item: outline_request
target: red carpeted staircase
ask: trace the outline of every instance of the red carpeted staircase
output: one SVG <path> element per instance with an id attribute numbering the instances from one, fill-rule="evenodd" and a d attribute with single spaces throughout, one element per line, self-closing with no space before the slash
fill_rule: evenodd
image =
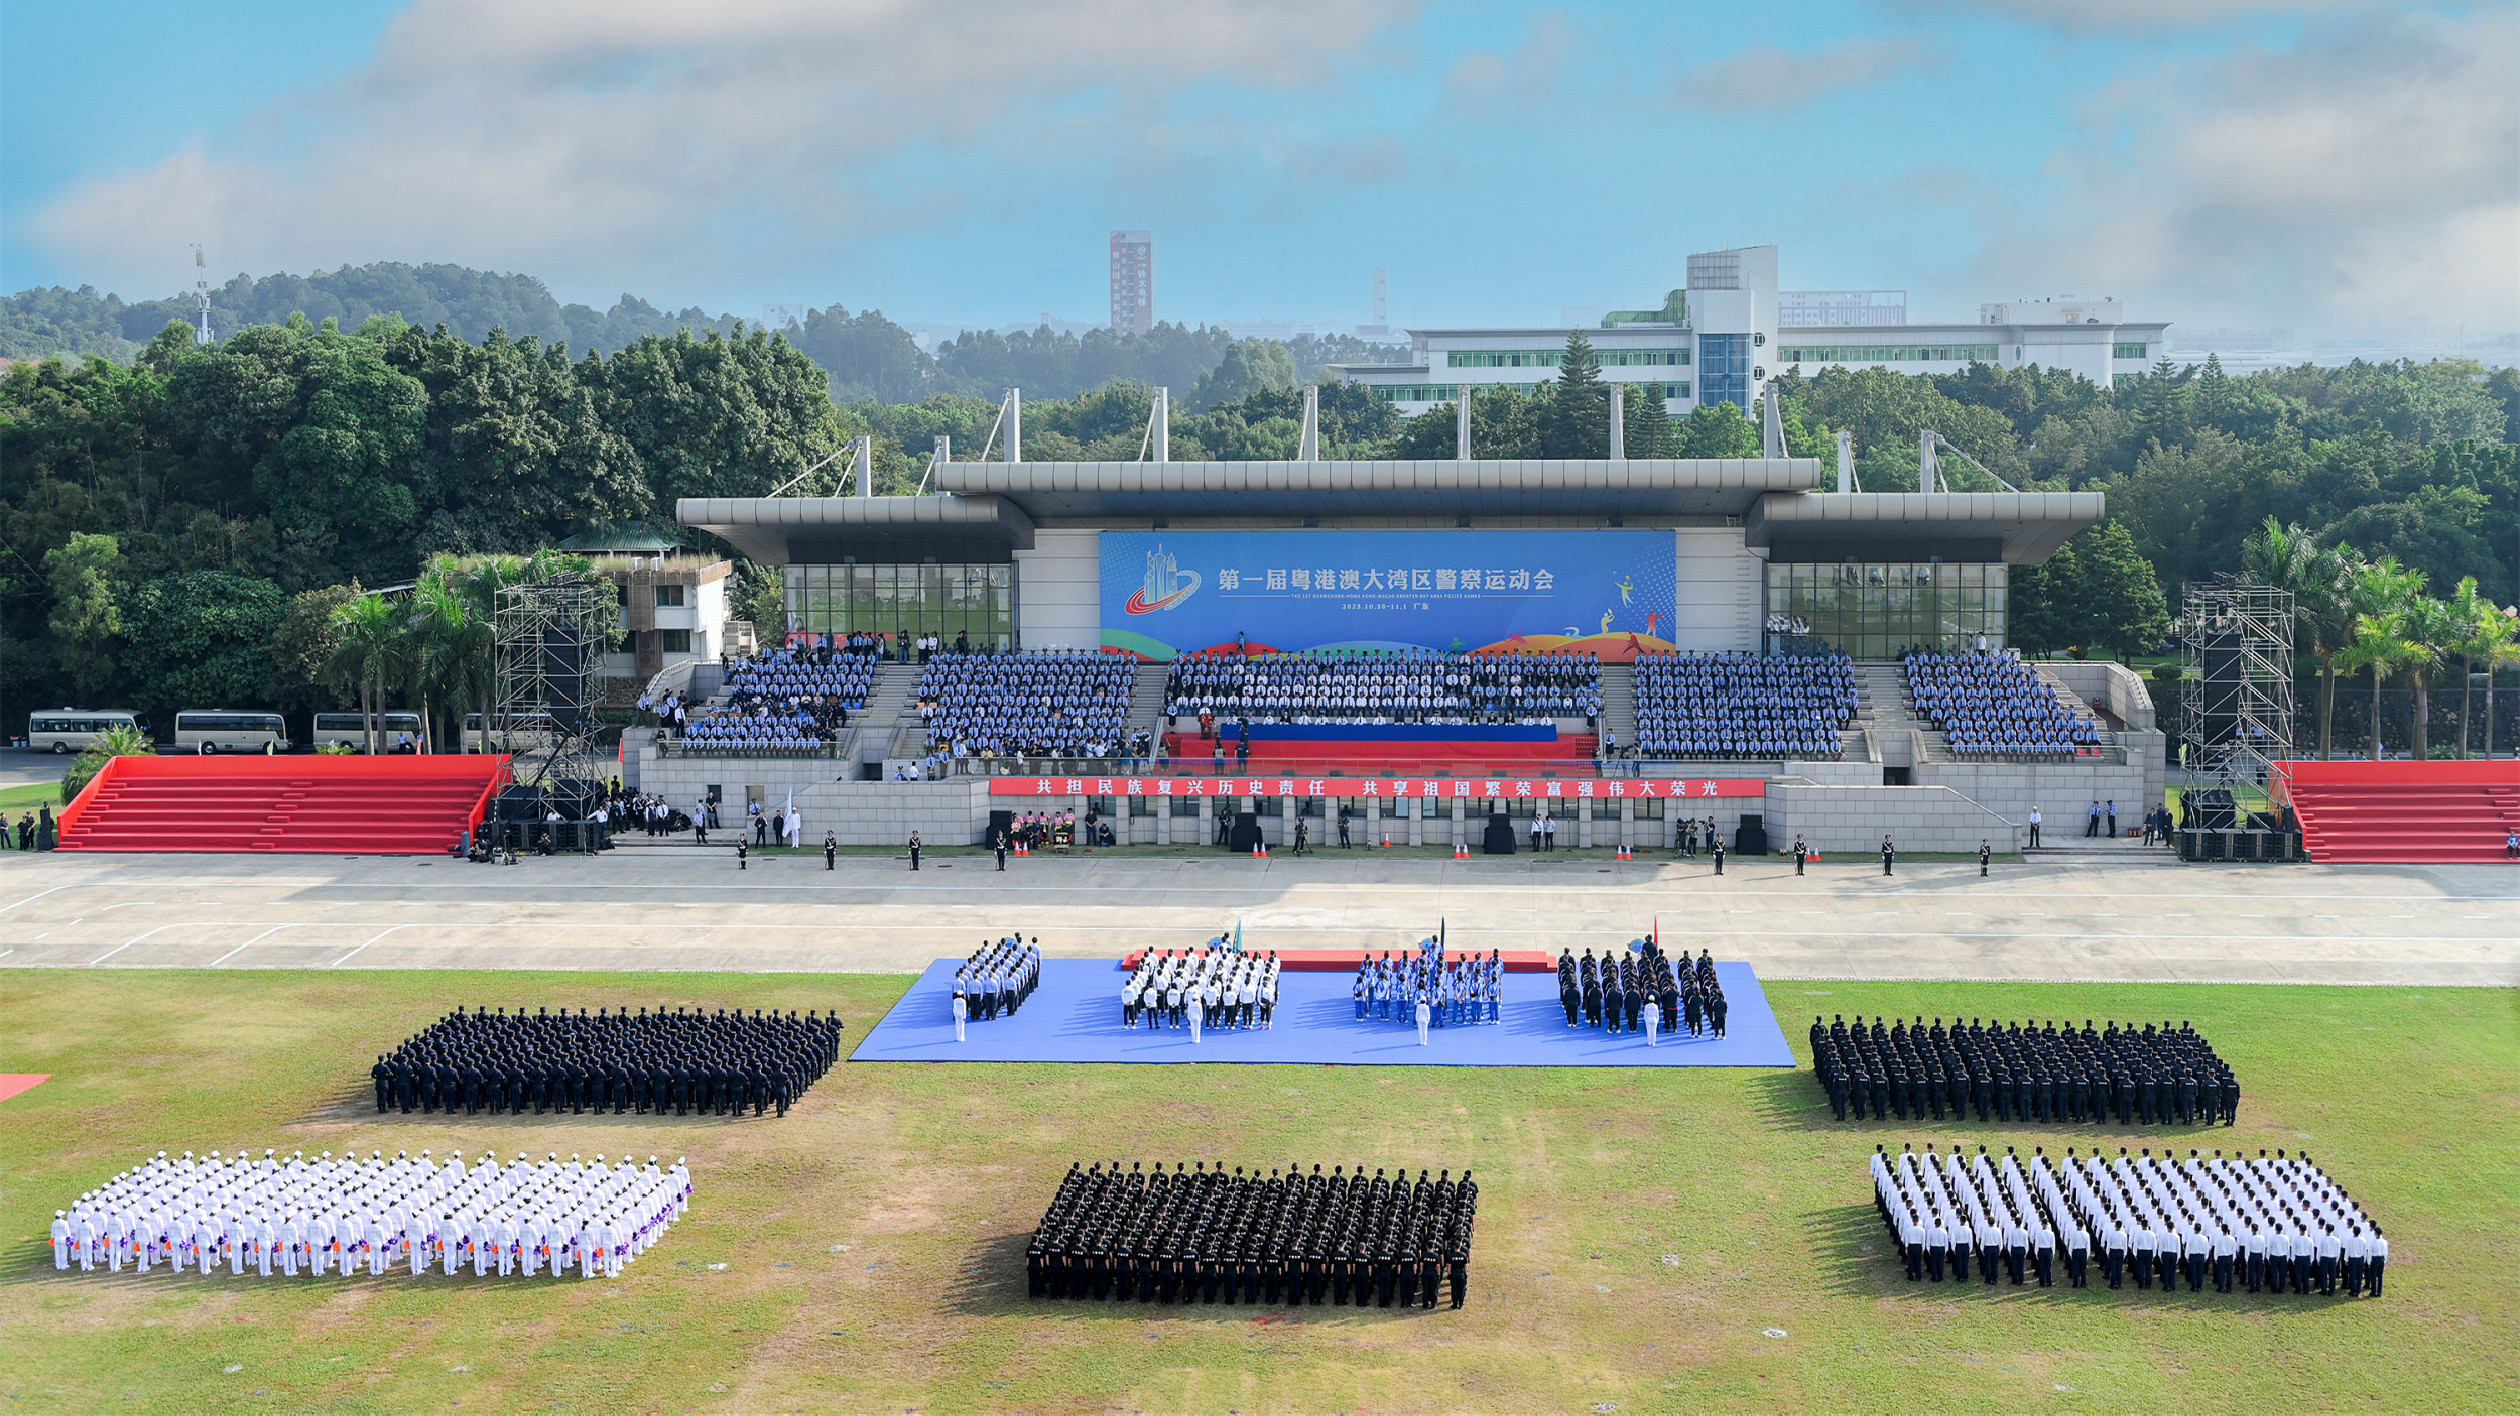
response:
<path id="1" fill-rule="evenodd" d="M 2506 860 L 2505 834 L 2520 825 L 2520 764 L 2504 761 L 2412 763 L 2293 763 L 2289 786 L 2290 800 L 2301 825 L 2305 850 L 2318 863 L 2498 863 Z"/>
<path id="2" fill-rule="evenodd" d="M 115 758 L 62 817 L 60 849 L 119 852 L 263 852 L 365 854 L 439 854 L 455 847 L 478 822 L 487 799 L 509 778 L 502 756 L 347 757 L 309 756 L 252 758 Z"/>

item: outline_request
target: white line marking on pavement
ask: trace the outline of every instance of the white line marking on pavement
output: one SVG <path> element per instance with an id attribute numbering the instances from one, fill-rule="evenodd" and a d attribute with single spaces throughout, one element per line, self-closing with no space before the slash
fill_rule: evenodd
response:
<path id="1" fill-rule="evenodd" d="M 15 952 L 14 948 L 0 952 L 0 958 L 4 958 Z"/>
<path id="2" fill-rule="evenodd" d="M 174 924 L 164 924 L 153 928 L 117 947 L 92 962 L 91 967 L 100 965 L 108 959 L 128 948 L 165 929 L 178 927 Z"/>
<path id="3" fill-rule="evenodd" d="M 262 939 L 287 928 L 296 926 L 289 924 L 276 925 L 224 954 L 208 966 L 215 968 Z"/>
<path id="4" fill-rule="evenodd" d="M 0 913 L 4 913 L 60 890 L 74 887 L 71 883 L 52 887 L 0 908 Z"/>
<path id="5" fill-rule="evenodd" d="M 136 905 L 147 905 L 157 903 L 150 901 L 128 901 L 106 906 L 100 912 L 109 912 L 114 909 L 129 907 Z"/>
<path id="6" fill-rule="evenodd" d="M 398 924 L 387 928 L 334 962 L 327 967 L 336 968 L 377 941 L 398 930 L 410 926 Z"/>

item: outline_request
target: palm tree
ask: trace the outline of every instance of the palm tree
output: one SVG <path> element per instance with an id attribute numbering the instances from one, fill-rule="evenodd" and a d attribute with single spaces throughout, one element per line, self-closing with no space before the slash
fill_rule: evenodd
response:
<path id="1" fill-rule="evenodd" d="M 2375 761 L 2379 751 L 2380 680 L 2398 668 L 2404 658 L 2399 617 L 2405 607 L 2420 595 L 2426 581 L 2422 572 L 2403 567 L 2393 555 L 2383 555 L 2378 561 L 2359 564 L 2343 586 L 2343 611 L 2347 626 L 2334 662 L 2342 675 L 2367 667 L 2374 671 L 2372 732 Z"/>
<path id="2" fill-rule="evenodd" d="M 382 594 L 371 592 L 339 605 L 333 617 L 340 641 L 324 668 L 324 679 L 335 686 L 354 685 L 361 700 L 368 752 L 379 752 L 380 726 L 377 716 L 386 695 L 403 684 L 410 668 L 412 647 L 405 620 Z"/>
<path id="3" fill-rule="evenodd" d="M 2484 749 L 2487 759 L 2494 757 L 2495 723 L 2495 674 L 2502 667 L 2520 664 L 2520 617 L 2510 608 L 2497 608 L 2487 601 L 2474 639 L 2470 641 L 2475 657 L 2484 663 L 2488 677 L 2485 701 L 2487 723 L 2484 738 Z"/>
<path id="4" fill-rule="evenodd" d="M 2490 631 L 2489 617 L 2500 618 L 2491 602 L 2479 594 L 2475 577 L 2462 577 L 2446 604 L 2457 629 L 2451 641 L 2443 646 L 2446 653 L 2457 655 L 2461 662 L 2458 757 L 2469 757 L 2472 732 L 2472 680 L 2476 661 L 2481 655 L 2481 638 Z"/>
<path id="5" fill-rule="evenodd" d="M 487 720 L 495 690 L 495 638 L 490 618 L 480 614 L 460 591 L 445 579 L 432 576 L 423 578 L 414 597 L 413 625 L 418 637 L 418 680 L 424 687 L 424 699 L 432 699 L 449 714 L 459 744 L 464 713 L 477 709 Z"/>
<path id="6" fill-rule="evenodd" d="M 2270 514 L 2260 532 L 2251 535 L 2243 545 L 2243 578 L 2294 594 L 2296 623 L 2310 635 L 2310 649 L 2320 664 L 2319 751 L 2322 761 L 2330 758 L 2337 672 L 2336 655 L 2352 638 L 2355 618 L 2347 592 L 2359 566 L 2351 547 L 2322 545 L 2315 534 L 2297 525 L 2284 526 Z"/>
<path id="7" fill-rule="evenodd" d="M 2466 626 L 2459 621 L 2450 602 L 2419 594 L 2406 604 L 2401 623 L 2408 650 L 2403 665 L 2414 691 L 2411 748 L 2416 760 L 2428 759 L 2429 695 L 2434 682 L 2465 634 Z"/>

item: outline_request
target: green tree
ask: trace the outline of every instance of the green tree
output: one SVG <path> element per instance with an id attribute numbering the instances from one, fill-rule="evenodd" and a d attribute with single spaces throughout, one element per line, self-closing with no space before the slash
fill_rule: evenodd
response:
<path id="1" fill-rule="evenodd" d="M 72 803 L 113 757 L 156 755 L 155 745 L 147 735 L 133 728 L 117 726 L 97 735 L 77 756 L 66 771 L 59 787 L 60 801 L 66 805 Z"/>
<path id="2" fill-rule="evenodd" d="M 1283 344 L 1268 340 L 1248 339 L 1236 341 L 1224 350 L 1220 363 L 1199 378 L 1187 403 L 1193 411 L 1204 411 L 1261 391 L 1293 389 L 1298 382 L 1293 358 Z"/>
<path id="3" fill-rule="evenodd" d="M 2509 637 L 2512 626 L 2490 599 L 2480 595 L 2474 577 L 2460 579 L 2446 603 L 2451 629 L 2443 649 L 2461 660 L 2458 756 L 2468 758 L 2472 733 L 2472 681 L 2478 659 L 2491 663 L 2498 637 Z M 2488 672 L 2489 714 L 2491 710 L 2491 668 Z"/>
<path id="4" fill-rule="evenodd" d="M 355 690 L 361 705 L 366 749 L 371 755 L 380 751 L 379 715 L 389 694 L 399 691 L 411 671 L 413 644 L 405 617 L 387 597 L 371 591 L 341 605 L 336 612 L 338 643 L 327 665 L 326 682 Z"/>
<path id="5" fill-rule="evenodd" d="M 458 588 L 444 576 L 426 577 L 416 586 L 411 603 L 413 681 L 419 692 L 425 732 L 423 750 L 436 751 L 439 743 L 451 739 L 460 742 L 465 713 L 479 711 L 486 736 L 496 690 L 495 637 L 491 620 L 476 613 Z M 441 710 L 450 730 L 447 738 L 441 738 L 434 709 Z"/>
<path id="6" fill-rule="evenodd" d="M 1677 423 L 1677 457 L 1697 459 L 1754 458 L 1760 455 L 1762 444 L 1760 432 L 1735 404 L 1727 402 L 1700 405 Z"/>
<path id="7" fill-rule="evenodd" d="M 2294 595 L 2296 628 L 2309 634 L 2311 651 L 2320 665 L 2319 748 L 2321 761 L 2331 759 L 2338 654 L 2352 638 L 2355 618 L 2349 594 L 2358 560 L 2349 549 L 2328 544 L 2296 524 L 2283 526 L 2271 514 L 2242 547 L 2242 578 L 2288 592 Z"/>
<path id="8" fill-rule="evenodd" d="M 2407 636 L 2406 609 L 2420 597 L 2425 582 L 2422 573 L 2402 567 L 2393 557 L 2387 556 L 2358 567 L 2347 594 L 2355 616 L 2353 633 L 2335 659 L 2341 672 L 2349 674 L 2368 668 L 2372 673 L 2371 760 L 2380 760 L 2382 754 L 2381 693 L 2386 677 L 2409 667 L 2425 653 Z"/>
<path id="9" fill-rule="evenodd" d="M 1600 375 L 1599 359 L 1584 330 L 1576 329 L 1568 334 L 1557 377 L 1545 393 L 1539 419 L 1540 457 L 1579 459 L 1606 457 L 1608 449 L 1608 390 Z"/>
<path id="10" fill-rule="evenodd" d="M 68 676 L 83 697 L 100 691 L 114 680 L 116 666 L 112 648 L 123 632 L 123 619 L 115 584 L 123 562 L 118 542 L 110 535 L 76 533 L 64 544 L 46 552 L 44 562 L 52 605 L 48 626 L 68 670 Z"/>
<path id="11" fill-rule="evenodd" d="M 322 709 L 342 702 L 339 692 L 324 683 L 325 667 L 340 642 L 334 616 L 340 606 L 364 592 L 355 583 L 301 591 L 291 597 L 270 642 L 269 700 L 285 709 Z"/>
<path id="12" fill-rule="evenodd" d="M 218 571 L 197 571 L 156 578 L 140 586 L 131 598 L 125 664 L 143 707 L 172 709 L 251 707 L 263 701 L 271 680 L 271 643 L 288 611 L 288 600 L 271 581 Z"/>
<path id="13" fill-rule="evenodd" d="M 2127 655 L 2154 651 L 2170 628 L 2165 598 L 2151 563 L 2141 554 L 2125 524 L 2111 519 L 2077 536 L 2085 542 L 2078 554 L 2077 603 L 2083 626 L 2080 642 Z"/>
<path id="14" fill-rule="evenodd" d="M 1627 384 L 1623 405 L 1623 429 L 1626 455 L 1633 459 L 1674 457 L 1678 437 L 1659 382 Z"/>
<path id="15" fill-rule="evenodd" d="M 2485 699 L 2486 713 L 2485 756 L 2494 757 L 2496 724 L 2495 713 L 2496 677 L 2500 670 L 2520 663 L 2520 619 L 2509 607 L 2497 608 L 2488 603 L 2484 612 L 2484 620 L 2471 642 L 2477 659 L 2483 661 L 2487 676 Z"/>

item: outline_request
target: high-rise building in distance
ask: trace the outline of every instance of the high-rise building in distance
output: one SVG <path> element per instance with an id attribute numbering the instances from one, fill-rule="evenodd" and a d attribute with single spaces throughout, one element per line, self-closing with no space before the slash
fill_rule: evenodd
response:
<path id="1" fill-rule="evenodd" d="M 1109 244 L 1110 278 L 1110 325 L 1116 333 L 1142 335 L 1150 332 L 1154 322 L 1154 265 L 1152 233 L 1144 230 L 1112 231 Z"/>

